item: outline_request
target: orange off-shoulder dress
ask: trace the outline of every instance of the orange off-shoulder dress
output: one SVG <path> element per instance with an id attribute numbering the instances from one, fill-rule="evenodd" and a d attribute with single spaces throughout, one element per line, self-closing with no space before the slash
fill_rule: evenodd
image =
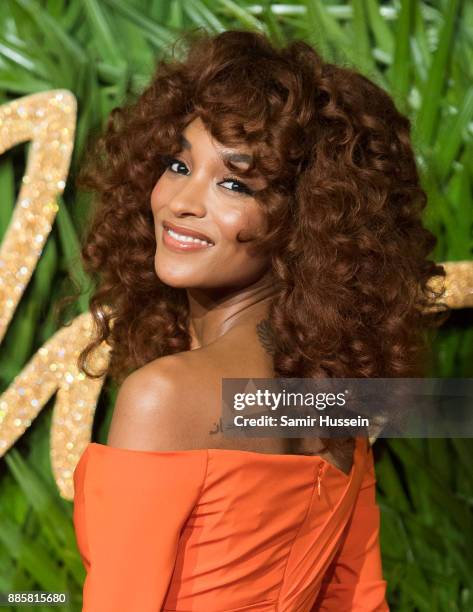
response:
<path id="1" fill-rule="evenodd" d="M 202 449 L 175 451 L 146 451 L 117 448 L 89 442 L 74 471 L 74 525 L 78 547 L 87 573 L 83 589 L 83 612 L 327 612 L 383 612 L 387 610 L 379 547 L 379 509 L 375 501 L 375 476 L 372 451 L 366 438 L 357 438 L 352 469 L 349 476 L 318 455 L 279 455 L 231 449 Z"/>

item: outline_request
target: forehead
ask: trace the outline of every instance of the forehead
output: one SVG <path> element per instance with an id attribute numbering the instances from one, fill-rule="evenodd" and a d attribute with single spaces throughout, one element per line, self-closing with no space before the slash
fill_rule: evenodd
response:
<path id="1" fill-rule="evenodd" d="M 214 139 L 199 116 L 188 123 L 181 136 L 181 145 L 183 149 L 191 150 L 202 147 L 207 148 L 215 153 L 224 163 L 229 163 L 243 165 L 250 165 L 252 160 L 251 154 L 245 146 L 230 147 L 223 144 Z"/>

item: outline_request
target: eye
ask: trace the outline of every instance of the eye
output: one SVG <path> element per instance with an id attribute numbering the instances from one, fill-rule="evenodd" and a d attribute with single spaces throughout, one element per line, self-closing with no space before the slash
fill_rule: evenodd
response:
<path id="1" fill-rule="evenodd" d="M 175 158 L 169 158 L 166 162 L 166 166 L 172 173 L 187 175 L 189 171 L 185 163 Z"/>
<path id="2" fill-rule="evenodd" d="M 253 195 L 254 191 L 251 189 L 244 183 L 234 178 L 228 177 L 218 184 L 231 191 L 234 191 L 248 195 Z M 230 186 L 226 188 L 225 184 Z"/>
<path id="3" fill-rule="evenodd" d="M 232 187 L 229 188 L 225 187 L 228 191 L 234 191 L 241 194 L 246 195 L 252 196 L 255 192 L 246 185 L 233 176 L 226 176 L 220 184 L 221 185 L 224 183 L 232 183 L 237 186 L 236 188 Z M 181 166 L 181 168 L 187 169 L 186 164 L 179 159 L 172 157 L 167 157 L 164 159 L 167 169 L 168 169 L 175 174 L 183 174 L 177 170 L 173 170 L 173 166 Z"/>

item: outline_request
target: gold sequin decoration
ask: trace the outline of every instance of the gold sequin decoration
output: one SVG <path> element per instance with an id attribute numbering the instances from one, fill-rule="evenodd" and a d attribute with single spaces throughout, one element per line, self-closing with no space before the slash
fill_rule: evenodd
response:
<path id="1" fill-rule="evenodd" d="M 12 446 L 31 424 L 47 401 L 57 392 L 53 410 L 50 438 L 51 450 L 51 464 L 54 477 L 62 497 L 71 500 L 73 496 L 73 471 L 81 455 L 91 438 L 92 428 L 97 400 L 105 378 L 91 379 L 79 371 L 76 363 L 79 352 L 92 335 L 93 321 L 90 313 L 85 313 L 75 318 L 70 325 L 60 329 L 38 350 L 8 388 L 0 397 L 0 451 L 2 455 Z M 107 367 L 109 356 L 109 348 L 102 345 L 88 360 L 88 366 L 94 371 Z"/>
<path id="2" fill-rule="evenodd" d="M 16 308 L 41 254 L 58 209 L 56 198 L 64 189 L 73 148 L 77 107 L 75 97 L 68 90 L 53 90 L 24 97 L 0 106 L 0 153 L 20 143 L 31 140 L 26 169 L 12 218 L 0 248 L 0 341 L 2 340 Z M 70 325 L 59 330 L 37 352 L 0 397 L 0 457 L 19 439 L 48 400 L 57 392 L 52 418 L 51 441 L 51 463 L 54 476 L 62 498 L 73 500 L 73 470 L 90 439 L 96 404 L 104 379 L 90 379 L 78 370 L 76 362 L 80 351 L 92 337 L 93 321 L 89 312 L 75 318 Z M 109 359 L 108 346 L 101 345 L 87 363 L 92 370 L 105 368 Z"/>
<path id="3" fill-rule="evenodd" d="M 436 290 L 445 287 L 445 295 L 439 300 L 445 303 L 451 308 L 456 309 L 473 307 L 473 261 L 442 262 L 447 274 L 444 281 L 438 276 L 432 284 Z"/>
<path id="4" fill-rule="evenodd" d="M 65 90 L 54 90 L 24 97 L 0 106 L 0 154 L 20 143 L 31 140 L 26 169 L 13 215 L 0 249 L 0 342 L 4 336 L 9 323 L 39 259 L 58 209 L 56 195 L 63 192 L 72 154 L 77 107 L 75 98 L 72 93 Z"/>

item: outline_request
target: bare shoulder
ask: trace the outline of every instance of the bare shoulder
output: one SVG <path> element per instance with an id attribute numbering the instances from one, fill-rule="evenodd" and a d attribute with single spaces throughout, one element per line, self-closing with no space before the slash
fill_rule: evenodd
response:
<path id="1" fill-rule="evenodd" d="M 163 451 L 198 448 L 199 442 L 209 428 L 209 423 L 206 419 L 205 407 L 217 390 L 208 371 L 209 365 L 204 353 L 199 355 L 197 351 L 190 351 L 156 359 L 131 373 L 121 384 L 116 400 L 107 442 L 111 446 L 130 449 Z"/>

